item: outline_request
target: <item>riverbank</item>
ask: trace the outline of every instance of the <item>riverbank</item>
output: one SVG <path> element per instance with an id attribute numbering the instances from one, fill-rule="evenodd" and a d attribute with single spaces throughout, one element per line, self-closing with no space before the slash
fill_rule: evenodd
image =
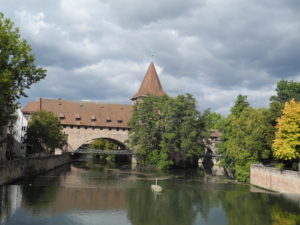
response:
<path id="1" fill-rule="evenodd" d="M 12 182 L 18 179 L 34 176 L 42 173 L 46 172 L 55 168 L 71 162 L 71 158 L 70 154 L 62 154 L 64 155 L 48 156 L 44 157 L 28 158 L 14 160 L 8 161 L 4 161 L 0 163 L 0 185 Z"/>

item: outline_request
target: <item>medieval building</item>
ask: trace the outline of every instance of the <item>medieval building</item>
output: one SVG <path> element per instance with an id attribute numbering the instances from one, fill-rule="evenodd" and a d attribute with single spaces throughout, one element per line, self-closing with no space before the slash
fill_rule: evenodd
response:
<path id="1" fill-rule="evenodd" d="M 74 151 L 84 144 L 88 144 L 93 140 L 99 138 L 111 139 L 122 144 L 128 139 L 128 132 L 129 128 L 128 123 L 132 115 L 132 105 L 124 104 L 112 104 L 96 102 L 79 101 L 75 101 L 59 99 L 52 99 L 40 98 L 40 100 L 36 102 L 29 102 L 22 111 L 27 119 L 29 118 L 31 113 L 43 111 L 53 112 L 60 120 L 66 134 L 68 134 L 69 151 Z M 156 71 L 154 64 L 151 62 L 145 75 L 142 83 L 138 91 L 131 99 L 133 102 L 149 94 L 160 96 L 166 94 L 163 89 Z"/>

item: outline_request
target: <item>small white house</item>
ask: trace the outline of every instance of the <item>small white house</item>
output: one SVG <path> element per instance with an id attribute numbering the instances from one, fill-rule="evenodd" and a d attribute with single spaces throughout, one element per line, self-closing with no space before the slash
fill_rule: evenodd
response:
<path id="1" fill-rule="evenodd" d="M 26 155 L 26 144 L 24 143 L 26 135 L 28 123 L 28 121 L 25 117 L 20 109 L 19 108 L 16 110 L 17 118 L 14 125 L 14 135 L 13 133 L 14 139 L 13 148 L 12 150 L 14 154 L 14 156 L 21 157 L 25 157 Z"/>

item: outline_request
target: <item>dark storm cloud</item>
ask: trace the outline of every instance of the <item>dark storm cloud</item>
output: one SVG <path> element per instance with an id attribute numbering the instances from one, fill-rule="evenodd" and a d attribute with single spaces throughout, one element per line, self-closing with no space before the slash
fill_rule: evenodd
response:
<path id="1" fill-rule="evenodd" d="M 30 99 L 41 97 L 94 100 L 121 103 L 130 103 L 129 99 L 137 90 L 149 63 L 151 52 L 155 54 L 154 58 L 163 86 L 170 95 L 176 95 L 182 93 L 192 93 L 198 100 L 200 109 L 209 108 L 226 114 L 238 94 L 248 95 L 251 103 L 256 107 L 267 106 L 269 98 L 274 92 L 275 83 L 282 78 L 300 81 L 300 4 L 298 0 L 251 0 L 247 1 L 229 0 L 190 0 L 186 1 L 178 0 L 147 1 L 135 0 L 51 0 L 46 1 L 32 0 L 12 0 L 8 1 L 0 0 L 1 10 L 21 28 L 21 34 L 31 45 L 39 64 L 48 68 L 48 77 L 29 90 Z"/>

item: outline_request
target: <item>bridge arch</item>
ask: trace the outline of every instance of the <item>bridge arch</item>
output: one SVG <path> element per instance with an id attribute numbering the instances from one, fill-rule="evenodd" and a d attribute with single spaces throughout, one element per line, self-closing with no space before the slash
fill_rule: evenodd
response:
<path id="1" fill-rule="evenodd" d="M 81 146 L 86 146 L 90 144 L 94 141 L 99 140 L 106 140 L 110 141 L 115 144 L 118 145 L 118 146 L 120 150 L 124 150 L 126 148 L 126 144 L 118 140 L 112 138 L 102 137 L 101 138 L 97 138 L 87 141 L 80 146 L 79 145 L 79 149 Z M 110 149 L 113 150 L 118 150 L 116 149 Z"/>
<path id="2" fill-rule="evenodd" d="M 65 126 L 64 131 L 68 136 L 68 151 L 72 152 L 76 151 L 79 147 L 85 144 L 89 144 L 91 142 L 96 139 L 105 139 L 112 140 L 121 144 L 125 145 L 125 143 L 128 138 L 128 129 L 123 130 L 125 129 L 109 128 L 102 128 L 96 129 L 91 127 L 75 128 L 71 127 L 66 127 Z"/>

